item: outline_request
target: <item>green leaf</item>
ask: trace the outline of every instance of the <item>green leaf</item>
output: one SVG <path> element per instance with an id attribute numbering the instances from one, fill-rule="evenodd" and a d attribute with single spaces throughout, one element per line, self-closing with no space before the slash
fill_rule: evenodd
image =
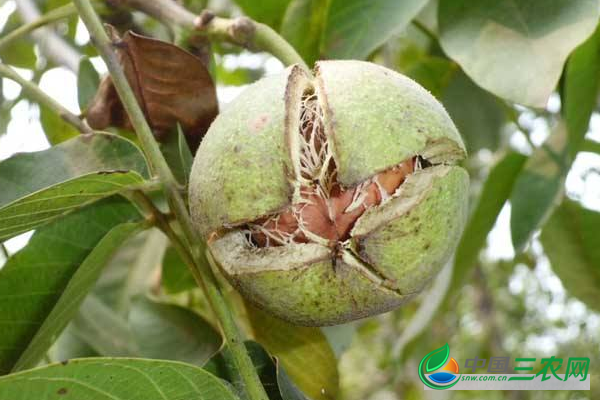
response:
<path id="1" fill-rule="evenodd" d="M 438 12 L 441 45 L 447 54 L 459 63 L 465 72 L 480 86 L 505 99 L 530 106 L 545 107 L 548 97 L 555 88 L 569 53 L 593 33 L 598 21 L 599 6 L 596 0 L 508 0 L 504 1 L 490 0 L 440 0 Z"/>
<path id="2" fill-rule="evenodd" d="M 135 171 L 147 178 L 148 172 L 145 160 L 139 148 L 130 141 L 111 134 L 103 133 L 97 133 L 90 135 L 82 135 L 43 151 L 28 153 L 19 153 L 0 163 L 0 206 L 4 206 L 9 203 L 33 193 L 86 174 L 98 172 L 127 171 Z"/>
<path id="3" fill-rule="evenodd" d="M 40 350 L 36 343 L 49 339 L 39 333 L 55 308 L 60 313 L 70 310 L 61 296 L 65 290 L 83 293 L 92 279 L 87 275 L 91 270 L 94 274 L 105 260 L 97 257 L 107 255 L 114 234 L 105 236 L 117 225 L 138 220 L 140 216 L 134 207 L 122 198 L 111 197 L 63 218 L 37 230 L 26 247 L 11 257 L 0 271 L 0 291 L 2 298 L 0 302 L 0 313 L 2 320 L 0 327 L 0 336 L 2 340 L 0 347 L 0 373 L 8 372 L 15 367 L 20 368 L 34 362 Z M 101 244 L 109 242 L 95 250 L 96 245 L 102 240 Z M 62 323 L 62 318 L 48 323 Z M 35 351 L 27 348 L 36 345 Z M 81 266 L 83 272 L 76 274 Z"/>
<path id="4" fill-rule="evenodd" d="M 67 19 L 63 19 L 59 25 L 66 25 L 66 32 L 64 32 L 62 36 L 65 37 L 70 44 L 75 45 L 74 40 L 76 33 L 77 24 L 78 20 L 77 15 L 73 15 Z M 43 1 L 39 5 L 44 14 L 56 9 L 64 6 L 72 2 L 69 0 L 47 0 Z M 61 31 L 63 29 L 58 29 Z"/>
<path id="5" fill-rule="evenodd" d="M 513 245 L 517 254 L 522 251 L 535 231 L 540 228 L 556 206 L 560 203 L 564 190 L 564 183 L 570 164 L 567 149 L 567 135 L 564 123 L 560 122 L 549 137 L 529 158 L 525 164 L 524 168 L 514 185 L 510 198 L 511 206 L 511 232 Z"/>
<path id="6" fill-rule="evenodd" d="M 20 233 L 28 231 L 103 198 L 109 197 L 126 189 L 142 183 L 144 179 L 136 172 L 118 172 L 114 173 L 92 173 L 51 187 L 45 190 L 39 191 L 0 208 L 0 240 L 4 240 Z"/>
<path id="7" fill-rule="evenodd" d="M 22 153 L 0 162 L 0 185 L 3 189 L 0 193 L 0 241 L 34 228 L 100 199 L 110 196 L 127 188 L 143 182 L 142 176 L 147 176 L 147 169 L 144 158 L 139 149 L 129 141 L 107 133 L 79 136 L 47 150 L 33 153 Z"/>
<path id="8" fill-rule="evenodd" d="M 215 70 L 213 76 L 215 76 L 216 83 L 217 85 L 232 86 L 240 86 L 249 84 L 259 79 L 264 76 L 265 72 L 263 67 L 252 68 L 238 67 L 231 69 L 225 67 L 222 61 L 214 65 Z"/>
<path id="9" fill-rule="evenodd" d="M 102 302 L 98 297 L 93 294 L 89 294 L 81 306 L 79 312 L 71 323 L 73 335 L 82 340 L 92 348 L 98 355 L 115 357 L 120 356 L 135 356 L 139 355 L 132 332 L 126 320 Z"/>
<path id="10" fill-rule="evenodd" d="M 339 379 L 335 355 L 325 336 L 318 328 L 313 328 L 294 326 L 289 324 L 247 304 L 248 317 L 251 324 L 255 339 L 263 345 L 269 353 L 277 357 L 289 375 L 298 387 L 311 398 L 316 400 L 336 398 L 339 390 Z"/>
<path id="11" fill-rule="evenodd" d="M 320 329 L 327 339 L 337 359 L 339 359 L 342 355 L 351 345 L 355 334 L 357 330 L 357 323 L 351 322 L 346 324 L 322 327 Z"/>
<path id="12" fill-rule="evenodd" d="M 272 358 L 259 343 L 247 340 L 244 344 L 259 378 L 270 400 L 306 400 L 306 398 L 290 379 L 279 361 Z M 228 349 L 225 346 L 222 351 L 213 357 L 204 367 L 208 371 L 232 383 L 235 388 L 239 389 L 243 387 L 243 380 L 239 374 L 231 375 L 231 371 L 236 371 L 235 365 Z M 244 393 L 240 391 L 239 396 L 245 400 Z"/>
<path id="13" fill-rule="evenodd" d="M 465 141 L 469 152 L 475 152 L 483 148 L 494 150 L 499 146 L 501 131 L 506 121 L 506 114 L 497 98 L 476 85 L 463 73 L 457 73 L 443 92 L 442 101 Z"/>
<path id="14" fill-rule="evenodd" d="M 380 46 L 393 35 L 404 29 L 426 4 L 428 0 L 331 0 L 322 46 L 322 54 L 328 58 L 353 59 L 366 59 L 370 53 Z"/>
<path id="15" fill-rule="evenodd" d="M 320 58 L 321 42 L 326 23 L 329 6 L 331 0 L 292 0 L 285 13 L 281 27 L 281 34 L 298 52 L 310 67 Z"/>
<path id="16" fill-rule="evenodd" d="M 183 171 L 184 178 L 184 182 L 187 186 L 194 158 L 191 152 L 182 130 L 180 125 L 178 123 L 177 127 L 178 135 L 177 134 L 178 141 L 178 145 L 181 167 Z"/>
<path id="17" fill-rule="evenodd" d="M 162 285 L 166 292 L 170 294 L 173 294 L 196 288 L 197 284 L 193 276 L 177 252 L 173 247 L 168 247 L 164 255 L 162 262 Z"/>
<path id="18" fill-rule="evenodd" d="M 455 64 L 444 58 L 435 56 L 423 55 L 399 71 L 416 81 L 422 86 L 428 90 L 435 96 L 439 98 L 442 94 L 448 90 L 447 87 L 456 79 L 453 79 L 458 68 Z M 463 103 L 468 98 L 461 98 Z"/>
<path id="19" fill-rule="evenodd" d="M 13 370 L 20 370 L 35 366 L 77 312 L 79 307 L 99 276 L 103 268 L 107 264 L 108 260 L 123 241 L 141 228 L 140 223 L 125 223 L 116 226 L 107 233 L 87 256 L 76 271 L 68 281 L 56 303 L 15 365 Z"/>
<path id="20" fill-rule="evenodd" d="M 270 400 L 279 400 L 281 399 L 276 380 L 276 370 L 273 361 L 269 355 L 260 344 L 252 341 L 243 342 L 250 357 L 256 372 Z M 244 385 L 243 380 L 239 373 L 228 348 L 225 346 L 222 351 L 217 354 L 206 363 L 204 369 L 221 378 L 231 383 L 236 390 L 239 397 L 243 400 L 249 400 L 246 396 L 243 390 Z"/>
<path id="21" fill-rule="evenodd" d="M 566 200 L 556 210 L 542 230 L 540 238 L 545 251 L 551 263 L 553 271 L 558 275 L 569 294 L 577 298 L 593 309 L 600 311 L 600 304 L 598 300 L 600 296 L 600 237 L 597 232 L 600 225 L 600 213 L 581 207 L 577 202 Z"/>
<path id="22" fill-rule="evenodd" d="M 458 65 L 451 60 L 439 54 L 439 46 L 415 26 L 409 25 L 403 33 L 389 42 L 389 44 L 376 53 L 373 61 L 391 66 L 399 72 L 413 79 L 439 99 L 448 85 L 459 70 Z"/>
<path id="23" fill-rule="evenodd" d="M 307 398 L 293 382 L 285 370 L 281 365 L 278 359 L 276 366 L 277 370 L 277 383 L 282 400 L 308 400 Z"/>
<path id="24" fill-rule="evenodd" d="M 449 347 L 447 343 L 445 345 L 435 350 L 428 354 L 429 358 L 427 359 L 426 366 L 426 371 L 431 372 L 436 370 L 440 368 L 445 364 L 448 359 L 449 355 Z"/>
<path id="25" fill-rule="evenodd" d="M 129 322 L 138 345 L 141 357 L 173 360 L 185 362 L 196 365 L 202 365 L 219 350 L 222 344 L 222 338 L 212 326 L 199 315 L 188 309 L 176 305 L 154 302 L 142 296 L 138 296 L 133 301 L 129 316 Z"/>
<path id="26" fill-rule="evenodd" d="M 82 111 L 87 109 L 90 102 L 95 95 L 100 83 L 100 76 L 88 58 L 82 58 L 79 64 L 79 69 L 77 79 L 78 100 L 79 106 Z"/>
<path id="27" fill-rule="evenodd" d="M 30 69 L 35 69 L 37 58 L 35 54 L 33 42 L 26 38 L 21 38 L 0 49 L 0 59 L 3 63 L 12 65 L 16 67 Z M 18 11 L 14 11 L 9 17 L 0 34 L 1 38 L 23 24 Z"/>
<path id="28" fill-rule="evenodd" d="M 79 135 L 79 131 L 74 127 L 68 123 L 59 115 L 54 111 L 39 103 L 40 113 L 40 121 L 45 135 L 48 141 L 51 145 L 56 145 Z"/>
<path id="29" fill-rule="evenodd" d="M 121 247 L 109 263 L 96 285 L 94 292 L 106 305 L 120 315 L 127 316 L 132 298 L 137 295 L 147 292 L 155 284 L 159 266 L 167 247 L 168 239 L 159 229 L 151 228 L 131 238 L 125 243 Z"/>
<path id="30" fill-rule="evenodd" d="M 283 15 L 290 0 L 233 0 L 243 11 L 246 15 L 255 20 L 268 25 L 277 30 L 279 29 Z"/>
<path id="31" fill-rule="evenodd" d="M 476 263 L 480 250 L 485 246 L 485 241 L 495 222 L 503 206 L 510 195 L 516 180 L 528 157 L 518 153 L 510 152 L 503 157 L 491 170 L 486 180 L 475 208 L 466 227 L 456 252 L 452 287 L 456 289 L 461 286 L 468 273 Z"/>
<path id="32" fill-rule="evenodd" d="M 167 138 L 160 143 L 160 147 L 163 154 L 177 181 L 183 185 L 187 185 L 193 159 L 188 145 L 184 135 L 179 125 L 178 124 L 177 135 L 168 135 Z"/>
<path id="33" fill-rule="evenodd" d="M 563 97 L 563 114 L 566 124 L 569 137 L 569 144 L 572 154 L 577 151 L 587 132 L 591 115 L 596 106 L 598 90 L 600 85 L 600 26 L 591 37 L 574 51 L 570 57 L 566 67 Z"/>
<path id="34" fill-rule="evenodd" d="M 34 51 L 34 44 L 25 39 L 19 39 L 3 47 L 0 51 L 0 59 L 3 63 L 11 65 L 15 67 L 31 69 L 34 69 L 36 64 L 37 58 Z"/>
<path id="35" fill-rule="evenodd" d="M 2 377 L 0 377 L 0 398 L 15 400 L 54 400 L 62 397 L 66 398 L 92 400 L 129 400 L 133 399 L 156 400 L 235 400 L 236 398 L 220 380 L 200 368 L 182 363 L 166 361 L 138 359 L 96 358 L 72 360 L 65 364 L 56 364 Z"/>

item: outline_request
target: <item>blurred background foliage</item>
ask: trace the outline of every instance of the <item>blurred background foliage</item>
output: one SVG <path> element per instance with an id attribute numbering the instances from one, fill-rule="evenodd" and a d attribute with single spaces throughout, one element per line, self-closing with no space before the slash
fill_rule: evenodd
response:
<path id="1" fill-rule="evenodd" d="M 309 65 L 321 58 L 367 59 L 405 74 L 425 87 L 444 104 L 463 136 L 470 154 L 465 163 L 471 177 L 471 217 L 454 260 L 417 300 L 396 311 L 351 324 L 320 329 L 294 328 L 248 307 L 231 289 L 229 294 L 249 340 L 249 346 L 264 380 L 284 387 L 288 378 L 310 398 L 360 400 L 452 398 L 525 399 L 599 399 L 600 371 L 600 117 L 597 100 L 600 77 L 600 34 L 595 32 L 599 14 L 596 0 L 438 0 L 179 0 L 186 8 L 198 13 L 207 7 L 222 16 L 246 15 L 275 29 L 296 48 Z M 95 355 L 127 355 L 180 360 L 201 365 L 218 374 L 227 358 L 215 354 L 222 344 L 207 304 L 182 262 L 161 233 L 152 230 L 140 233 L 123 244 L 74 318 L 49 352 L 45 362 Z M 591 357 L 592 392 L 424 392 L 416 370 L 423 355 L 447 342 L 456 360 L 478 357 L 509 356 L 514 367 L 514 357 L 580 356 Z M 73 66 L 28 35 L 0 49 L 0 59 L 38 83 L 57 66 L 77 74 L 79 105 L 84 113 L 104 70 L 74 13 L 52 26 L 52 32 L 73 51 L 90 58 Z M 248 84 L 282 67 L 268 54 L 251 55 L 248 51 L 226 43 L 211 43 L 210 68 L 223 105 Z M 120 1 L 97 2 L 105 20 L 120 28 L 179 43 L 201 56 L 200 45 L 146 15 L 117 6 Z M 9 96 L 0 90 L 0 132 L 5 132 L 11 119 L 20 117 L 13 107 L 24 102 L 39 120 L 49 144 L 57 144 L 78 133 L 46 109 L 25 101 L 21 93 Z M 12 1 L 0 1 L 0 39 L 32 18 Z M 68 0 L 25 0 L 44 14 L 65 6 Z M 264 351 L 276 357 L 274 363 Z"/>

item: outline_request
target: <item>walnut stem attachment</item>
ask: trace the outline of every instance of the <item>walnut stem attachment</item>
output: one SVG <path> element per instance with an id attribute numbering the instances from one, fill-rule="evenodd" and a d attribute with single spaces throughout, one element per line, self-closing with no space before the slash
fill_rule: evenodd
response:
<path id="1" fill-rule="evenodd" d="M 177 183 L 153 136 L 152 132 L 138 103 L 115 53 L 111 42 L 98 16 L 88 0 L 73 0 L 80 15 L 90 34 L 91 39 L 105 62 L 107 66 L 118 94 L 127 112 L 138 137 L 142 148 L 148 160 L 152 173 L 157 175 L 163 184 L 170 207 L 182 229 L 186 245 L 193 257 L 194 265 L 190 268 L 198 284 L 202 287 L 219 322 L 232 356 L 232 360 L 243 382 L 242 388 L 250 400 L 268 400 L 266 393 L 260 382 L 250 358 L 242 341 L 242 337 L 219 287 L 215 276 L 209 265 L 205 260 L 203 245 L 191 222 L 186 205 L 179 191 Z"/>
<path id="2" fill-rule="evenodd" d="M 229 42 L 249 49 L 253 51 L 265 51 L 270 53 L 286 65 L 298 64 L 308 72 L 310 70 L 302 58 L 291 45 L 270 27 L 246 17 L 240 17 L 231 19 L 218 17 L 206 10 L 198 16 L 192 13 L 172 0 L 122 0 L 123 4 L 148 14 L 176 28 L 181 28 L 195 31 L 211 38 Z"/>

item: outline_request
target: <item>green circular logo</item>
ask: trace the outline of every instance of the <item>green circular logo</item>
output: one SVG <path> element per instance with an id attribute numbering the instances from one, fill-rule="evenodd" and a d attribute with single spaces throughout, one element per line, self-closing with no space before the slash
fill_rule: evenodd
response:
<path id="1" fill-rule="evenodd" d="M 440 390 L 447 389 L 455 385 L 459 380 L 460 375 L 458 374 L 459 370 L 458 364 L 454 358 L 450 357 L 448 344 L 446 343 L 445 345 L 429 353 L 420 361 L 418 374 L 421 380 L 424 384 L 433 389 Z M 435 371 L 442 369 L 436 373 Z M 431 374 L 428 376 L 425 374 Z"/>

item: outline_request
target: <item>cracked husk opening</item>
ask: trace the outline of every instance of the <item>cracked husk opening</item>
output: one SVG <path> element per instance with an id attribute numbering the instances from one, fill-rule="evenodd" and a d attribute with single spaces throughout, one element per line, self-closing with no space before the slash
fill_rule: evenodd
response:
<path id="1" fill-rule="evenodd" d="M 249 244 L 258 248 L 282 246 L 294 243 L 316 243 L 332 248 L 338 248 L 350 238 L 353 227 L 366 210 L 380 205 L 392 199 L 408 175 L 429 165 L 422 157 L 413 157 L 368 179 L 353 187 L 345 188 L 337 181 L 337 171 L 333 152 L 325 132 L 324 115 L 316 93 L 311 90 L 303 94 L 301 101 L 299 122 L 297 126 L 297 138 L 289 143 L 297 143 L 298 150 L 295 154 L 298 159 L 294 185 L 295 189 L 292 204 L 284 210 L 275 214 L 266 216 L 247 224 L 243 229 Z"/>

